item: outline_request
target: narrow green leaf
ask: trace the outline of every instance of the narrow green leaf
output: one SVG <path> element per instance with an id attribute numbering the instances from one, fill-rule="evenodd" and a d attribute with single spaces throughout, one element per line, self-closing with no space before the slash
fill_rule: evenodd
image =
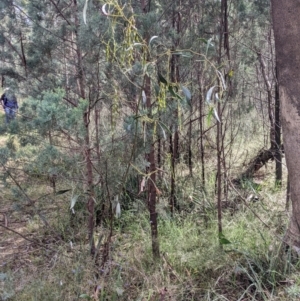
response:
<path id="1" fill-rule="evenodd" d="M 183 52 L 179 51 L 177 52 L 173 52 L 172 55 L 183 55 Z"/>
<path id="2" fill-rule="evenodd" d="M 176 97 L 183 102 L 185 101 L 180 95 L 176 93 Z"/>
<path id="3" fill-rule="evenodd" d="M 209 105 L 211 103 L 211 99 L 212 93 L 215 87 L 216 86 L 212 86 L 208 91 L 206 95 L 206 101 Z"/>
<path id="4" fill-rule="evenodd" d="M 147 99 L 145 91 L 143 89 L 142 94 L 142 100 L 144 105 L 146 105 Z"/>
<path id="5" fill-rule="evenodd" d="M 219 233 L 219 241 L 221 245 L 231 244 L 231 242 L 225 237 L 223 233 Z"/>
<path id="6" fill-rule="evenodd" d="M 121 215 L 121 207 L 119 201 L 116 206 L 116 218 L 119 218 Z"/>
<path id="7" fill-rule="evenodd" d="M 206 56 L 207 56 L 208 50 L 210 46 L 214 47 L 214 45 L 215 44 L 211 43 L 212 39 L 211 37 L 207 42 L 206 52 Z"/>
<path id="8" fill-rule="evenodd" d="M 71 211 L 74 207 L 78 199 L 79 195 L 74 195 L 76 196 L 72 197 L 71 202 L 70 209 Z"/>
<path id="9" fill-rule="evenodd" d="M 168 89 L 171 94 L 173 97 L 177 97 L 177 95 L 174 91 L 172 86 L 170 85 L 169 85 Z"/>
<path id="10" fill-rule="evenodd" d="M 161 121 L 158 122 L 158 124 L 162 127 L 160 128 L 165 129 L 163 130 L 169 134 L 171 134 L 171 132 L 168 126 Z"/>
<path id="11" fill-rule="evenodd" d="M 61 190 L 56 192 L 55 195 L 60 195 L 65 193 L 71 191 L 71 189 L 67 189 L 65 190 Z"/>
<path id="12" fill-rule="evenodd" d="M 208 41 L 204 38 L 202 38 L 198 39 L 206 44 L 208 44 Z"/>
<path id="13" fill-rule="evenodd" d="M 168 84 L 167 80 L 163 77 L 161 73 L 158 73 L 158 77 L 159 81 L 166 85 Z"/>
<path id="14" fill-rule="evenodd" d="M 228 239 L 224 238 L 222 238 L 218 241 L 220 241 L 220 244 L 224 245 L 228 244 L 232 244 L 231 243 Z"/>
<path id="15" fill-rule="evenodd" d="M 167 139 L 165 131 L 162 125 L 163 124 L 158 123 L 161 128 L 164 140 L 165 139 L 166 140 Z"/>
<path id="16" fill-rule="evenodd" d="M 176 98 L 182 100 L 180 101 L 184 101 L 182 97 L 174 91 L 174 89 L 178 90 L 178 89 L 175 85 L 174 87 L 170 85 L 169 84 L 168 89 L 172 96 Z"/>
<path id="17" fill-rule="evenodd" d="M 186 52 L 178 51 L 177 52 L 173 52 L 172 55 L 181 55 L 179 56 L 190 58 L 194 56 L 189 52 L 185 51 Z"/>
<path id="18" fill-rule="evenodd" d="M 86 0 L 83 10 L 83 20 L 85 24 L 87 24 L 86 17 L 87 8 L 88 4 L 88 0 Z"/>
<path id="19" fill-rule="evenodd" d="M 218 115 L 216 108 L 214 108 L 214 116 L 218 122 L 221 122 Z"/>
<path id="20" fill-rule="evenodd" d="M 78 297 L 81 298 L 89 300 L 93 300 L 92 299 L 88 294 L 82 294 Z"/>
<path id="21" fill-rule="evenodd" d="M 183 54 L 182 57 L 191 58 L 193 56 L 190 54 Z"/>
<path id="22" fill-rule="evenodd" d="M 191 93 L 188 88 L 184 87 L 186 86 L 181 86 L 182 90 L 184 94 L 188 101 L 189 100 L 190 102 L 191 98 Z"/>
<path id="23" fill-rule="evenodd" d="M 103 14 L 108 16 L 110 14 L 106 11 L 106 7 L 107 3 L 106 3 L 102 6 L 102 10 Z"/>
<path id="24" fill-rule="evenodd" d="M 158 36 L 152 36 L 149 41 L 149 46 L 154 39 L 158 38 Z"/>

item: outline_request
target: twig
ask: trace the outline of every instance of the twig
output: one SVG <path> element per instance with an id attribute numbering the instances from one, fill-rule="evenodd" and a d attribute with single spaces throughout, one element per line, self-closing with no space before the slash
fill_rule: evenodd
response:
<path id="1" fill-rule="evenodd" d="M 242 196 L 232 183 L 233 182 L 229 181 L 229 184 L 232 189 L 236 192 L 247 208 L 260 220 L 264 225 L 265 226 L 269 229 L 271 230 L 271 227 L 263 221 L 257 213 L 247 204 L 247 200 Z"/>
<path id="2" fill-rule="evenodd" d="M 19 183 L 11 173 L 2 162 L 1 164 L 2 166 L 5 171 L 6 172 L 7 172 L 10 177 L 16 185 L 24 195 L 28 201 L 29 202 L 25 205 L 28 206 L 32 206 L 37 210 L 34 205 L 35 201 L 30 198 L 24 190 Z M 49 223 L 48 222 L 45 218 L 45 217 L 40 214 L 41 213 L 37 211 L 37 213 L 41 220 L 42 220 L 46 227 L 50 227 Z"/>
<path id="3" fill-rule="evenodd" d="M 34 244 L 38 245 L 43 248 L 51 251 L 57 252 L 57 249 L 53 249 L 49 247 L 45 246 L 45 245 L 38 242 L 30 239 L 25 236 L 22 234 L 4 225 L 1 225 L 0 223 L 0 227 L 1 227 L 16 234 L 20 236 L 27 241 L 28 241 Z M 73 258 L 64 254 L 61 254 L 64 256 L 68 258 Z"/>

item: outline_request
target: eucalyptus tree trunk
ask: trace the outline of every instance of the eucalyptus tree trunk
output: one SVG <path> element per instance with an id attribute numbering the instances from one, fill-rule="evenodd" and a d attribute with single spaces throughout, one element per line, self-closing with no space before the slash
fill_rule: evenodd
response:
<path id="1" fill-rule="evenodd" d="M 169 204 L 171 213 L 173 215 L 175 209 L 179 209 L 178 206 L 176 197 L 175 193 L 176 187 L 176 164 L 179 159 L 179 142 L 178 119 L 178 108 L 174 111 L 175 128 L 174 137 L 172 137 L 172 127 L 171 125 L 170 143 L 171 165 L 171 187 Z M 179 74 L 178 57 L 172 54 L 170 62 L 170 73 L 171 81 L 176 84 L 180 81 Z M 180 15 L 177 11 L 177 2 L 173 0 L 172 22 L 172 26 L 179 36 L 180 30 L 180 21 L 181 23 Z M 179 37 L 174 42 L 174 47 L 174 52 L 179 45 Z"/>
<path id="2" fill-rule="evenodd" d="M 221 108 L 221 104 L 219 101 L 217 104 L 217 109 L 219 120 L 217 123 L 217 139 L 216 143 L 217 145 L 217 164 L 216 187 L 217 198 L 218 218 L 218 230 L 220 236 L 222 233 L 222 209 L 221 204 L 222 190 L 222 157 L 224 145 L 223 133 L 222 116 L 223 109 Z M 228 31 L 227 0 L 221 0 L 220 26 L 219 39 L 219 46 L 218 65 L 221 65 L 222 61 L 222 50 L 223 47 L 226 52 L 227 57 L 229 61 L 230 59 L 229 45 L 228 38 Z M 219 95 L 223 94 L 219 89 Z M 225 158 L 223 158 L 224 161 L 223 164 L 225 166 Z M 223 172 L 225 172 L 225 168 L 224 168 Z"/>
<path id="3" fill-rule="evenodd" d="M 150 216 L 151 233 L 152 245 L 152 252 L 154 258 L 159 258 L 160 254 L 159 247 L 158 233 L 157 220 L 156 201 L 157 197 L 156 178 L 156 171 L 157 173 L 155 158 L 155 149 L 154 142 L 151 142 L 150 152 L 147 155 L 150 166 L 149 170 L 150 176 L 148 182 L 148 208 Z M 146 103 L 148 110 L 151 111 L 151 81 L 150 77 L 146 75 L 145 80 L 145 93 L 147 98 Z M 149 112 L 150 117 L 152 112 Z"/>
<path id="4" fill-rule="evenodd" d="M 93 171 L 90 137 L 90 123 L 91 109 L 89 105 L 83 115 L 83 119 L 85 127 L 85 133 L 83 151 L 85 162 L 86 174 L 87 192 L 88 198 L 87 202 L 88 218 L 88 236 L 90 243 L 90 250 L 91 254 L 95 254 L 95 244 L 93 235 L 94 231 L 94 189 L 93 185 L 94 180 Z M 78 94 L 82 99 L 86 99 L 85 91 L 84 74 L 83 70 L 82 53 L 79 43 L 78 29 L 80 25 L 78 17 L 78 13 L 77 1 L 73 0 L 74 7 L 75 13 L 74 12 L 75 20 L 75 49 L 77 64 L 76 69 L 78 85 Z"/>
<path id="5" fill-rule="evenodd" d="M 275 158 L 275 184 L 279 186 L 283 185 L 282 184 L 282 157 L 281 136 L 281 130 L 280 109 L 280 101 L 278 85 L 277 76 L 277 72 L 276 70 L 276 74 L 275 95 L 275 111 L 274 115 L 275 127 L 275 143 L 276 147 Z"/>
<path id="6" fill-rule="evenodd" d="M 205 176 L 206 176 L 205 163 L 205 159 L 204 154 L 205 156 L 204 139 L 204 118 L 205 120 L 204 112 L 204 108 L 203 89 L 203 85 L 201 77 L 198 71 L 197 73 L 198 81 L 200 89 L 199 98 L 199 126 L 200 134 L 199 149 L 201 164 L 201 181 L 202 189 L 205 193 L 206 189 Z"/>
<path id="7" fill-rule="evenodd" d="M 148 207 L 150 218 L 151 234 L 152 248 L 152 252 L 154 259 L 158 259 L 160 256 L 159 242 L 158 235 L 157 214 L 156 207 L 157 198 L 156 175 L 157 171 L 155 159 L 155 143 L 156 142 L 152 141 L 150 147 L 150 151 L 146 156 L 150 165 L 148 171 L 150 174 L 148 181 Z M 149 117 L 152 118 L 151 106 L 151 78 L 147 75 L 145 75 L 144 90 L 146 97 L 146 106 L 148 110 Z M 141 0 L 141 8 L 145 15 L 150 11 L 151 2 L 145 3 L 148 1 Z M 148 33 L 145 34 L 145 40 L 149 41 Z M 153 125 L 151 123 L 151 129 L 153 129 Z"/>
<path id="8" fill-rule="evenodd" d="M 300 72 L 300 42 L 299 38 L 300 34 L 300 8 L 299 1 L 295 0 L 288 0 L 284 1 L 278 0 L 271 0 L 275 42 L 276 63 L 278 75 L 279 95 L 281 102 L 281 118 L 283 134 L 283 139 L 290 184 L 290 192 L 292 207 L 292 213 L 288 229 L 285 235 L 285 242 L 292 246 L 300 247 L 300 187 L 299 183 L 300 177 Z"/>

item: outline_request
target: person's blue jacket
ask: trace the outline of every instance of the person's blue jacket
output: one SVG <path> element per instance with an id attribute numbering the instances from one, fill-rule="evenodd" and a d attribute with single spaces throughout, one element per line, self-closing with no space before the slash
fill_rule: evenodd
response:
<path id="1" fill-rule="evenodd" d="M 18 109 L 18 104 L 17 99 L 15 95 L 12 95 L 6 96 L 5 92 L 1 97 L 1 102 L 3 103 L 3 107 L 5 108 Z"/>

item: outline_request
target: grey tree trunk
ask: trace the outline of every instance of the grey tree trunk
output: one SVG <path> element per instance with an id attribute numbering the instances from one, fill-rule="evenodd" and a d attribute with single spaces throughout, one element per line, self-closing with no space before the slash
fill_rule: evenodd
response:
<path id="1" fill-rule="evenodd" d="M 89 106 L 84 114 L 83 119 L 85 127 L 85 132 L 83 152 L 85 160 L 86 168 L 86 178 L 88 199 L 87 202 L 87 209 L 89 214 L 88 221 L 88 235 L 90 243 L 90 252 L 92 255 L 95 254 L 95 243 L 93 233 L 94 235 L 94 218 L 95 220 L 94 211 L 94 189 L 93 184 L 94 180 L 92 160 L 92 156 L 90 138 L 90 120 L 91 110 Z M 78 30 L 80 23 L 78 16 L 78 11 L 77 0 L 73 0 L 75 10 L 75 14 L 74 14 L 76 30 L 75 29 L 76 43 L 76 48 L 75 48 L 77 59 L 77 64 L 76 69 L 78 80 L 78 94 L 82 99 L 86 98 L 85 92 L 84 75 L 83 71 L 82 52 L 78 42 L 79 38 Z"/>
<path id="2" fill-rule="evenodd" d="M 300 2 L 296 0 L 272 0 L 272 13 L 275 41 L 276 65 L 278 69 L 278 73 L 279 95 L 282 109 L 281 116 L 284 147 L 289 175 L 290 185 L 290 193 L 292 205 L 292 213 L 289 226 L 285 236 L 285 241 L 290 245 L 300 247 L 300 187 L 299 183 L 300 179 L 300 38 Z"/>

